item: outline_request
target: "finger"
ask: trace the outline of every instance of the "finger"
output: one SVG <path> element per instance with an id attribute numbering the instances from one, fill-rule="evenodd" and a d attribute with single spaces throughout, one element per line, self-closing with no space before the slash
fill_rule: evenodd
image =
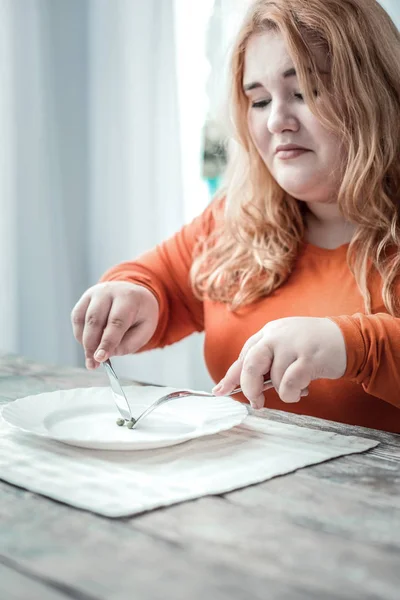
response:
<path id="1" fill-rule="evenodd" d="M 127 332 L 126 332 L 120 344 L 116 347 L 114 355 L 119 356 L 136 353 L 149 341 L 152 336 L 153 330 L 150 323 L 145 322 L 132 326 Z"/>
<path id="2" fill-rule="evenodd" d="M 248 351 L 245 357 L 243 363 L 240 380 L 240 384 L 243 392 L 254 408 L 262 408 L 264 404 L 263 385 L 264 387 L 264 375 L 270 371 L 273 360 L 273 350 L 264 336 Z"/>
<path id="3" fill-rule="evenodd" d="M 131 327 L 135 323 L 137 311 L 136 309 L 132 310 L 132 302 L 128 302 L 123 298 L 115 298 L 109 311 L 106 325 L 102 332 L 101 338 L 94 354 L 94 358 L 99 362 L 102 362 L 111 356 L 117 354 L 117 349 L 126 333 Z"/>
<path id="4" fill-rule="evenodd" d="M 86 366 L 89 368 L 93 368 L 93 364 L 94 354 L 100 342 L 102 335 L 107 323 L 108 316 L 111 306 L 112 301 L 111 296 L 97 298 L 94 295 L 87 309 L 86 313 L 84 329 L 82 337 L 82 341 L 85 351 L 87 361 Z"/>
<path id="5" fill-rule="evenodd" d="M 297 356 L 286 351 L 278 354 L 274 354 L 274 359 L 270 371 L 270 377 L 273 384 L 276 390 L 279 390 L 280 385 L 284 374 L 291 363 L 292 364 L 297 358 Z"/>
<path id="6" fill-rule="evenodd" d="M 233 363 L 219 383 L 213 388 L 212 392 L 217 395 L 221 395 L 229 393 L 239 385 L 240 379 L 240 375 L 244 358 L 251 347 L 255 345 L 262 336 L 262 332 L 259 332 L 247 339 L 244 345 L 237 360 Z"/>
<path id="7" fill-rule="evenodd" d="M 230 366 L 223 379 L 213 388 L 212 392 L 216 395 L 223 395 L 231 392 L 237 387 L 240 380 L 240 375 L 242 367 L 242 360 L 239 358 Z"/>
<path id="8" fill-rule="evenodd" d="M 82 339 L 85 321 L 86 312 L 91 300 L 91 294 L 84 294 L 78 302 L 73 309 L 71 313 L 71 321 L 73 330 L 73 334 L 77 341 L 82 344 Z"/>
<path id="9" fill-rule="evenodd" d="M 263 338 L 263 334 L 261 330 L 255 334 L 249 338 L 248 338 L 243 347 L 241 351 L 239 356 L 239 360 L 243 362 L 244 359 L 250 349 Z"/>
<path id="10" fill-rule="evenodd" d="M 279 388 L 278 393 L 282 401 L 288 403 L 294 403 L 299 401 L 302 395 L 306 395 L 307 389 L 312 379 L 311 374 L 311 367 L 303 360 L 296 360 L 288 367 L 284 374 Z"/>
<path id="11" fill-rule="evenodd" d="M 93 359 L 87 358 L 86 359 L 85 364 L 87 369 L 92 370 L 97 369 L 100 365 L 100 363 Z"/>

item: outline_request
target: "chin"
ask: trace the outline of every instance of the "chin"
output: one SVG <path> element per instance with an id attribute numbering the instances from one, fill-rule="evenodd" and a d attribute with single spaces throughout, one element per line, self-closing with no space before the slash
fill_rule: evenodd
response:
<path id="1" fill-rule="evenodd" d="M 313 188 L 308 184 L 303 186 L 299 185 L 295 185 L 285 184 L 285 182 L 280 182 L 278 179 L 278 183 L 283 190 L 290 196 L 299 200 L 308 201 L 313 194 Z"/>

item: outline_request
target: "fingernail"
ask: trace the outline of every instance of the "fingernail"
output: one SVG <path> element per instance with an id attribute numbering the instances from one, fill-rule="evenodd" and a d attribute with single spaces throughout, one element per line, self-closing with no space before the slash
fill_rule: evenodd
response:
<path id="1" fill-rule="evenodd" d="M 264 396 L 261 396 L 261 397 L 251 403 L 252 408 L 258 410 L 264 407 Z"/>
<path id="2" fill-rule="evenodd" d="M 97 361 L 101 361 L 105 359 L 106 357 L 106 352 L 103 350 L 99 350 L 95 353 L 94 357 Z"/>
<path id="3" fill-rule="evenodd" d="M 218 393 L 223 387 L 223 383 L 222 382 L 218 383 L 212 390 L 212 393 Z"/>

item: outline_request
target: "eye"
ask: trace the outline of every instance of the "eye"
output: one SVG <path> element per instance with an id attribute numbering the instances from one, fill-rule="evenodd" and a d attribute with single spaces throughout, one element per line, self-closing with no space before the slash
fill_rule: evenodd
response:
<path id="1" fill-rule="evenodd" d="M 294 93 L 295 98 L 300 99 L 298 100 L 304 101 L 304 97 L 302 93 Z M 315 88 L 313 91 L 314 98 L 318 96 L 318 92 Z"/>
<path id="2" fill-rule="evenodd" d="M 257 101 L 252 103 L 252 108 L 261 109 L 265 108 L 269 105 L 271 101 L 269 100 L 263 100 L 261 101 Z"/>

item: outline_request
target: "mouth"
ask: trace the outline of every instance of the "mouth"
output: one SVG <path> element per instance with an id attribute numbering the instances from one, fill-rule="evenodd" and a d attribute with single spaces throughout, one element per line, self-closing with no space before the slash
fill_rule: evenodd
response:
<path id="1" fill-rule="evenodd" d="M 291 144 L 283 145 L 277 147 L 275 152 L 276 156 L 282 160 L 285 160 L 299 157 L 306 153 L 311 152 L 309 149 L 297 145 Z"/>

